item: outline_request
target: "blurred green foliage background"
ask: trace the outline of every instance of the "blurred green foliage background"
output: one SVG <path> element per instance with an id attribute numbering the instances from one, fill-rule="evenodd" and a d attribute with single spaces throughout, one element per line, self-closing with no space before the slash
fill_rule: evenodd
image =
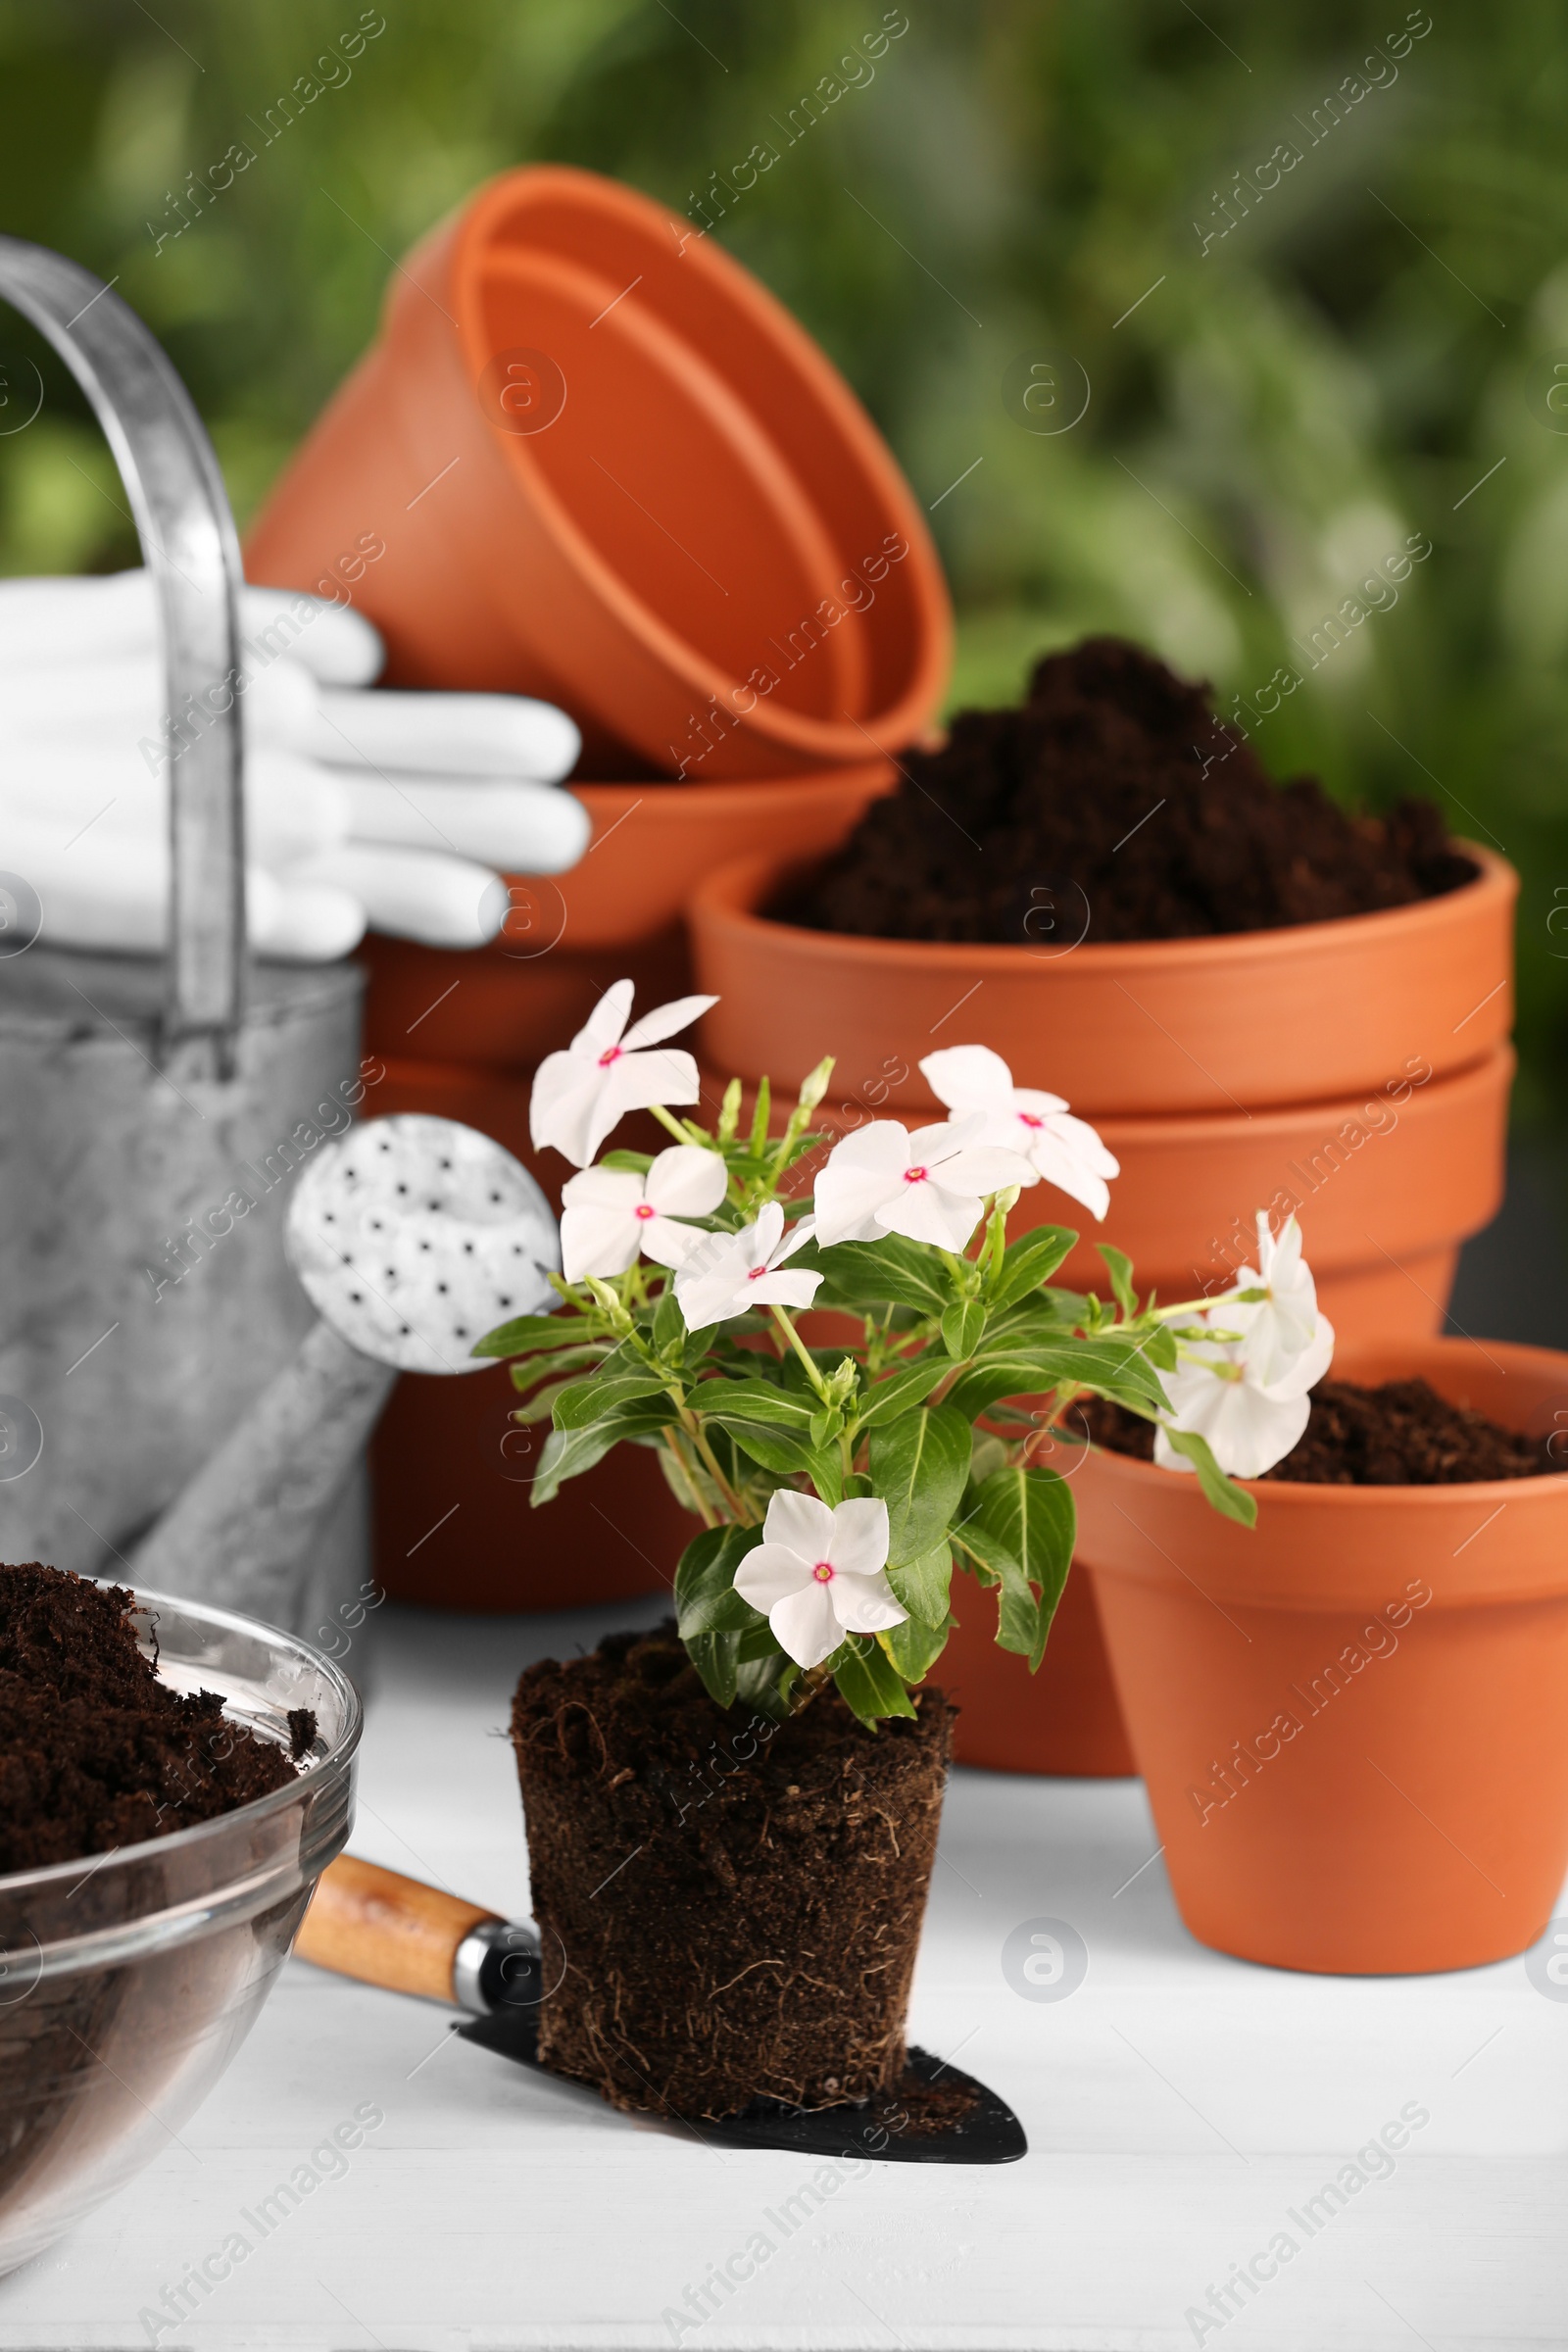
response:
<path id="1" fill-rule="evenodd" d="M 1011 697 L 1032 655 L 1091 627 L 1125 630 L 1248 702 L 1284 662 L 1305 678 L 1257 735 L 1275 773 L 1316 769 L 1340 792 L 1376 803 L 1410 788 L 1441 793 L 1454 828 L 1501 844 L 1521 869 L 1522 1120 L 1557 1125 L 1568 1036 L 1568 421 L 1550 395 L 1568 376 L 1568 15 L 1547 0 L 1252 6 L 1173 0 L 380 0 L 385 27 L 352 61 L 317 66 L 362 21 L 357 0 L 0 0 L 3 222 L 112 276 L 167 344 L 212 428 L 241 522 L 372 329 L 391 259 L 493 170 L 526 160 L 571 160 L 693 210 L 802 317 L 859 389 L 932 512 L 962 622 L 955 699 Z M 32 352 L 46 372 L 44 413 L 0 444 L 0 566 L 12 572 L 112 567 L 135 555 L 111 463 L 79 400 L 19 325 L 0 323 L 13 413 Z M 1044 352 L 1072 356 L 1093 388 L 1082 420 L 1056 435 L 1026 430 L 1004 397 L 1008 368 Z M 1433 553 L 1313 666 L 1313 631 L 1414 533 Z M 174 201 L 239 141 L 256 160 L 222 192 Z M 760 140 L 781 152 L 751 191 L 727 198 L 720 182 Z M 320 91 L 266 144 L 267 110 L 306 74 Z M 790 145 L 782 125 L 827 75 L 840 92 Z M 873 62 L 860 44 L 885 23 L 908 24 Z"/>

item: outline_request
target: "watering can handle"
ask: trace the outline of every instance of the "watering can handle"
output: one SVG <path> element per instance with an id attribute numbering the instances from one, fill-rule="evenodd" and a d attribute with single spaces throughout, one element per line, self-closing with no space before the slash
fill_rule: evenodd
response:
<path id="1" fill-rule="evenodd" d="M 128 495 L 146 565 L 155 583 L 163 626 L 167 713 L 177 718 L 192 697 L 203 721 L 171 763 L 171 906 L 166 1045 L 193 1044 L 218 1077 L 229 1075 L 242 1005 L 244 957 L 242 735 L 235 690 L 238 656 L 235 599 L 243 574 L 237 536 L 215 452 L 188 394 L 161 346 L 132 310 L 87 269 L 44 247 L 0 235 L 0 295 L 24 314 L 65 360 L 89 399 L 108 439 Z"/>

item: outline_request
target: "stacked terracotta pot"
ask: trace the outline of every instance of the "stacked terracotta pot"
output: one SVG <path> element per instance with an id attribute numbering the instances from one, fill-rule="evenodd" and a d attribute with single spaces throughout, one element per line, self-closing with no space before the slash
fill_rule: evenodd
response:
<path id="1" fill-rule="evenodd" d="M 838 1056 L 828 1122 L 844 1130 L 874 1116 L 942 1117 L 917 1064 L 939 1046 L 981 1039 L 1007 1058 L 1017 1083 L 1055 1092 L 1097 1125 L 1122 1167 L 1102 1228 L 1045 1185 L 1024 1194 L 1013 1221 L 1065 1221 L 1085 1229 L 1061 1279 L 1108 1294 L 1095 1243 L 1105 1239 L 1132 1256 L 1140 1287 L 1171 1301 L 1224 1289 L 1255 1250 L 1254 1211 L 1298 1212 L 1324 1309 L 1344 1339 L 1425 1337 L 1440 1330 L 1462 1241 L 1488 1222 L 1500 1202 L 1511 1054 L 1513 869 L 1475 847 L 1476 881 L 1450 895 L 1381 914 L 1231 937 L 1046 949 L 881 941 L 809 932 L 768 917 L 790 882 L 790 864 L 759 858 L 710 875 L 695 893 L 692 921 L 699 985 L 721 1000 L 703 1024 L 703 1056 L 711 1069 L 794 1081 L 826 1050 Z M 956 1738 L 960 1760 L 1009 1769 L 1110 1775 L 1134 1770 L 1088 1581 L 1070 1578 L 1044 1665 L 1035 1683 L 963 1619 L 944 1660 L 944 1677 L 964 1707 Z"/>
<path id="2" fill-rule="evenodd" d="M 381 333 L 297 454 L 249 540 L 249 577 L 342 596 L 340 558 L 371 531 L 386 549 L 354 585 L 354 600 L 386 636 L 391 683 L 533 694 L 565 707 L 584 731 L 581 794 L 595 822 L 586 859 L 560 879 L 514 876 L 505 930 L 487 951 L 461 956 L 378 938 L 368 942 L 368 1044 L 388 1062 L 382 1108 L 436 1110 L 476 1125 L 527 1158 L 527 1084 L 542 1055 L 569 1040 L 608 982 L 629 972 L 645 1004 L 690 986 L 683 906 L 705 873 L 744 854 L 802 855 L 831 847 L 895 775 L 887 755 L 928 728 L 947 678 L 952 625 L 943 578 L 917 506 L 877 431 L 824 355 L 757 281 L 685 220 L 614 182 L 553 167 L 503 174 L 419 246 L 392 277 Z M 504 1608 L 615 1597 L 666 1582 L 690 1528 L 648 1458 L 577 1481 L 534 1518 L 526 1510 L 534 1444 L 513 1424 L 504 1371 L 456 1382 L 404 1379 L 375 1446 L 379 1574 L 392 1592 L 457 1605 Z M 555 1156 L 534 1171 L 554 1190 L 567 1171 Z"/>

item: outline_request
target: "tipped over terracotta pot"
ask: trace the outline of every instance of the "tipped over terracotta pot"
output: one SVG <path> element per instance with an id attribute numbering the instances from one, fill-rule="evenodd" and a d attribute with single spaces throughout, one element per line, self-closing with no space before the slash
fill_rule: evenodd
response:
<path id="1" fill-rule="evenodd" d="M 1426 1972 L 1481 1965 L 1524 1951 L 1551 1918 L 1568 1854 L 1568 1476 L 1440 1486 L 1369 1487 L 1253 1483 L 1259 1518 L 1250 1532 L 1211 1511 L 1193 1477 L 1097 1450 L 1076 1480 L 1079 1563 L 1090 1566 L 1120 1697 L 1183 1918 L 1197 1938 L 1240 1957 L 1289 1968 L 1346 1974 Z M 1494 1342 L 1428 1340 L 1345 1349 L 1334 1374 L 1368 1385 L 1420 1376 L 1444 1396 L 1532 1436 L 1568 1426 L 1568 1354 Z"/>
<path id="2" fill-rule="evenodd" d="M 523 692 L 563 705 L 584 729 L 587 774 L 625 775 L 627 748 L 654 771 L 700 779 L 795 774 L 897 750 L 927 727 L 946 682 L 952 638 L 948 595 L 921 511 L 876 428 L 826 356 L 775 299 L 715 241 L 645 195 L 593 173 L 549 165 L 501 173 L 424 239 L 391 274 L 381 333 L 297 451 L 247 541 L 247 577 L 332 595 L 345 568 L 356 604 L 385 634 L 391 683 Z"/>

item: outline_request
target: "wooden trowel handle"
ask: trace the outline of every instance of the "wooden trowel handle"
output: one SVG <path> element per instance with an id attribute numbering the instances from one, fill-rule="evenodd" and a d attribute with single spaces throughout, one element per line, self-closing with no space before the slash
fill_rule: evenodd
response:
<path id="1" fill-rule="evenodd" d="M 382 1987 L 453 2003 L 453 1963 L 459 1947 L 474 1927 L 497 1918 L 491 1911 L 345 1853 L 329 1866 L 318 1884 L 294 1946 L 297 1955 L 318 1966 Z"/>

